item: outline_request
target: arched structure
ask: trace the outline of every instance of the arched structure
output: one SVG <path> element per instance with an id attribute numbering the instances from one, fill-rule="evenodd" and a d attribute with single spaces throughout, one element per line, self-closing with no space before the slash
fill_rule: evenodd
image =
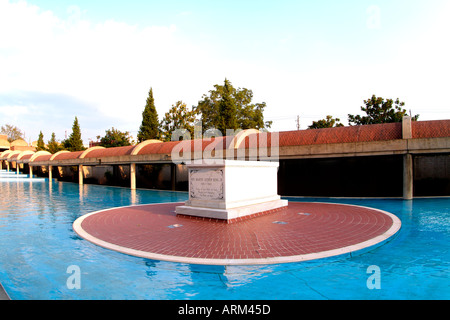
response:
<path id="1" fill-rule="evenodd" d="M 75 152 L 62 151 L 53 155 L 39 152 L 31 156 L 29 154 L 18 160 L 33 166 L 49 167 L 50 177 L 52 167 L 85 166 L 94 168 L 116 166 L 125 172 L 121 181 L 121 185 L 126 185 L 129 178 L 132 189 L 136 187 L 136 165 L 153 166 L 152 170 L 164 170 L 164 188 L 168 188 L 167 179 L 179 179 L 172 186 L 179 183 L 181 190 L 186 190 L 187 186 L 185 164 L 197 159 L 242 159 L 272 161 L 280 161 L 278 174 L 280 194 L 287 196 L 375 196 L 412 198 L 413 192 L 421 196 L 450 195 L 450 177 L 443 168 L 447 167 L 450 162 L 450 120 L 412 121 L 410 117 L 404 117 L 403 122 L 355 126 L 278 132 L 261 132 L 255 129 L 242 130 L 234 136 L 163 142 L 156 140 L 147 140 L 135 146 L 105 148 L 97 147 Z M 20 151 L 11 150 L 0 152 L 0 161 L 9 165 L 11 159 L 17 160 Z M 273 157 L 272 149 L 278 152 Z M 319 194 L 326 189 L 327 194 Z M 316 190 L 311 192 L 315 184 Z M 327 181 L 324 188 L 323 180 Z"/>
<path id="2" fill-rule="evenodd" d="M 162 141 L 155 139 L 149 139 L 151 140 L 146 140 L 138 144 L 134 147 L 132 153 L 131 151 L 131 155 L 138 155 L 142 148 L 143 148 L 148 145 L 154 144 L 157 143 L 163 143 Z"/>

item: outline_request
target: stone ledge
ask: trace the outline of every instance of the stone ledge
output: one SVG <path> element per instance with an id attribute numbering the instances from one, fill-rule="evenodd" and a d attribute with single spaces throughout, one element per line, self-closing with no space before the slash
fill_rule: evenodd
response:
<path id="1" fill-rule="evenodd" d="M 184 216 L 193 216 L 199 218 L 208 218 L 216 220 L 233 221 L 240 221 L 244 218 L 253 217 L 260 215 L 261 213 L 270 211 L 281 208 L 284 208 L 288 206 L 288 200 L 276 200 L 262 203 L 239 207 L 227 209 L 202 208 L 198 207 L 184 206 L 176 206 L 176 214 Z"/>
<path id="2" fill-rule="evenodd" d="M 177 217 L 188 219 L 207 221 L 221 223 L 231 224 L 239 222 L 257 217 L 269 214 L 278 212 L 288 208 L 287 204 L 286 206 L 280 207 L 273 209 L 259 212 L 248 215 L 235 218 L 231 219 L 222 219 L 205 217 L 191 216 L 192 215 L 177 214 Z"/>

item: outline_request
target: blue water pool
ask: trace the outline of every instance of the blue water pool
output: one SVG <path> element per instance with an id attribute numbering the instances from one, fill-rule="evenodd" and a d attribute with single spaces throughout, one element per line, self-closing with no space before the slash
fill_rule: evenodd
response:
<path id="1" fill-rule="evenodd" d="M 430 199 L 417 199 L 413 201 L 352 199 L 288 199 L 292 201 L 321 201 L 353 204 L 377 208 L 388 211 L 398 216 L 402 222 L 402 229 L 390 242 L 362 253 L 307 262 L 259 266 L 204 266 L 149 260 L 122 254 L 99 247 L 78 237 L 72 229 L 72 222 L 83 214 L 106 208 L 136 204 L 185 201 L 188 193 L 131 189 L 90 185 L 80 187 L 76 184 L 44 181 L 0 181 L 0 281 L 12 299 L 251 299 L 450 299 L 450 274 L 449 270 L 450 254 L 450 198 Z M 77 267 L 79 288 L 68 285 L 69 279 L 75 274 L 73 266 Z"/>

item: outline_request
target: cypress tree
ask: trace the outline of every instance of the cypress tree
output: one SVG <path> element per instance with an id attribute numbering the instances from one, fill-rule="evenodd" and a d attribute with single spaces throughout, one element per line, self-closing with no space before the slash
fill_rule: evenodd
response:
<path id="1" fill-rule="evenodd" d="M 80 151 L 85 150 L 85 147 L 83 146 L 83 142 L 81 138 L 81 132 L 77 117 L 76 116 L 72 127 L 72 132 L 68 139 L 64 141 L 64 146 L 67 150 L 72 151 Z"/>
<path id="2" fill-rule="evenodd" d="M 153 93 L 152 88 L 150 88 L 148 97 L 146 101 L 146 105 L 142 114 L 142 122 L 139 131 L 137 135 L 138 141 L 140 142 L 151 139 L 158 139 L 160 136 L 160 131 L 159 126 L 158 115 L 154 103 Z"/>
<path id="3" fill-rule="evenodd" d="M 62 148 L 62 146 L 56 141 L 56 137 L 54 132 L 52 132 L 51 138 L 48 142 L 48 151 L 53 154 L 61 150 Z"/>
<path id="4" fill-rule="evenodd" d="M 46 150 L 45 144 L 43 138 L 43 134 L 41 130 L 38 138 L 36 151 L 39 151 Z"/>

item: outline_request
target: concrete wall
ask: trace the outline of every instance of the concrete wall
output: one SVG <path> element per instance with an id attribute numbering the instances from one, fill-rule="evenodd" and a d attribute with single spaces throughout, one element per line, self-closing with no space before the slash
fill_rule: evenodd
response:
<path id="1" fill-rule="evenodd" d="M 159 164 L 137 165 L 137 172 L 136 176 L 138 188 L 186 191 L 188 190 L 188 174 L 186 165 L 176 165 L 167 163 L 165 164 Z M 116 186 L 130 187 L 130 165 L 108 165 L 88 166 L 84 165 L 82 169 L 83 171 L 83 183 Z M 61 181 L 74 182 L 78 182 L 78 166 L 58 166 L 53 168 L 52 173 L 52 177 Z M 33 166 L 33 174 L 42 177 L 48 177 L 48 167 L 44 166 Z M 172 181 L 172 174 L 174 176 Z"/>
<path id="2" fill-rule="evenodd" d="M 175 165 L 175 183 L 174 190 L 183 191 L 188 191 L 188 170 L 186 165 L 184 165 L 178 164 L 180 165 Z"/>
<path id="3" fill-rule="evenodd" d="M 286 196 L 365 197 L 402 197 L 403 173 L 403 155 L 392 155 L 390 156 L 374 156 L 339 158 L 301 159 L 280 160 L 280 169 L 278 173 L 278 186 L 280 194 Z M 413 156 L 413 197 L 428 196 L 450 196 L 450 154 L 422 154 Z"/>
<path id="4" fill-rule="evenodd" d="M 136 174 L 137 188 L 141 188 L 171 190 L 172 186 L 171 177 L 171 164 L 138 164 L 137 167 Z"/>
<path id="5" fill-rule="evenodd" d="M 278 194 L 285 196 L 340 197 L 402 197 L 403 185 L 403 154 L 394 154 L 390 155 L 314 158 L 294 159 L 279 159 L 280 165 L 278 173 Z M 442 154 L 413 154 L 413 196 L 450 196 L 450 153 Z M 138 188 L 184 191 L 188 191 L 188 178 L 187 167 L 182 164 L 176 165 L 169 163 L 158 163 L 156 164 L 136 164 L 136 179 Z M 83 166 L 84 183 L 130 187 L 130 165 L 111 165 Z M 53 168 L 53 178 L 63 181 L 78 182 L 78 166 L 59 166 Z M 33 175 L 48 177 L 48 166 L 34 166 Z M 15 161 L 9 168 L 15 171 Z M 28 173 L 27 164 L 22 172 Z"/>
<path id="6" fill-rule="evenodd" d="M 430 155 L 416 155 L 413 157 L 414 165 L 413 163 L 414 177 L 414 196 L 450 196 L 450 154 L 432 154 Z"/>
<path id="7" fill-rule="evenodd" d="M 285 196 L 352 197 L 402 197 L 409 200 L 414 196 L 433 196 L 450 195 L 449 159 L 450 155 L 450 120 L 434 121 L 419 123 L 412 123 L 410 117 L 403 117 L 401 134 L 394 130 L 392 135 L 385 135 L 385 126 L 364 127 L 365 136 L 357 134 L 355 139 L 355 131 L 345 129 L 342 133 L 339 128 L 323 130 L 310 141 L 305 138 L 311 131 L 285 133 L 280 143 L 279 152 L 278 193 Z M 53 177 L 66 181 L 124 186 L 125 187 L 188 191 L 188 180 L 186 166 L 181 164 L 177 165 L 172 163 L 170 148 L 161 153 L 138 153 L 144 145 L 140 144 L 134 153 L 112 152 L 89 157 L 89 151 L 70 157 L 37 158 L 32 165 L 38 167 L 53 166 Z M 242 151 L 248 156 L 253 153 L 253 149 L 240 150 L 234 148 L 235 155 Z M 185 155 L 191 159 L 196 158 L 196 151 L 191 150 Z M 78 169 L 80 165 L 83 169 L 82 182 L 79 178 Z M 217 150 L 219 155 L 226 155 L 231 150 L 225 150 Z M 41 169 L 38 174 L 44 174 L 46 169 Z M 14 161 L 9 169 L 15 170 Z M 260 155 L 260 160 L 269 160 Z"/>
<path id="8" fill-rule="evenodd" d="M 100 165 L 96 166 L 83 166 L 83 183 L 90 184 L 109 185 L 114 186 L 118 186 L 129 187 L 130 182 L 129 171 L 129 166 L 125 165 Z M 78 181 L 78 178 L 75 180 Z"/>
<path id="9" fill-rule="evenodd" d="M 62 181 L 71 182 L 77 182 L 78 180 L 78 167 L 76 166 L 56 166 L 58 167 L 53 167 L 52 174 L 53 174 L 53 178 L 55 178 Z"/>
<path id="10" fill-rule="evenodd" d="M 97 166 L 83 166 L 84 182 L 85 183 L 98 184 L 103 185 L 108 184 L 110 183 L 109 178 L 109 177 L 113 175 L 114 170 L 113 166 L 108 166 L 101 165 Z"/>
<path id="11" fill-rule="evenodd" d="M 352 197 L 402 197 L 403 176 L 402 171 L 403 163 L 403 159 L 402 155 L 393 155 L 391 156 L 333 158 L 311 159 L 300 159 L 280 160 L 280 168 L 278 174 L 278 193 L 283 196 Z"/>

